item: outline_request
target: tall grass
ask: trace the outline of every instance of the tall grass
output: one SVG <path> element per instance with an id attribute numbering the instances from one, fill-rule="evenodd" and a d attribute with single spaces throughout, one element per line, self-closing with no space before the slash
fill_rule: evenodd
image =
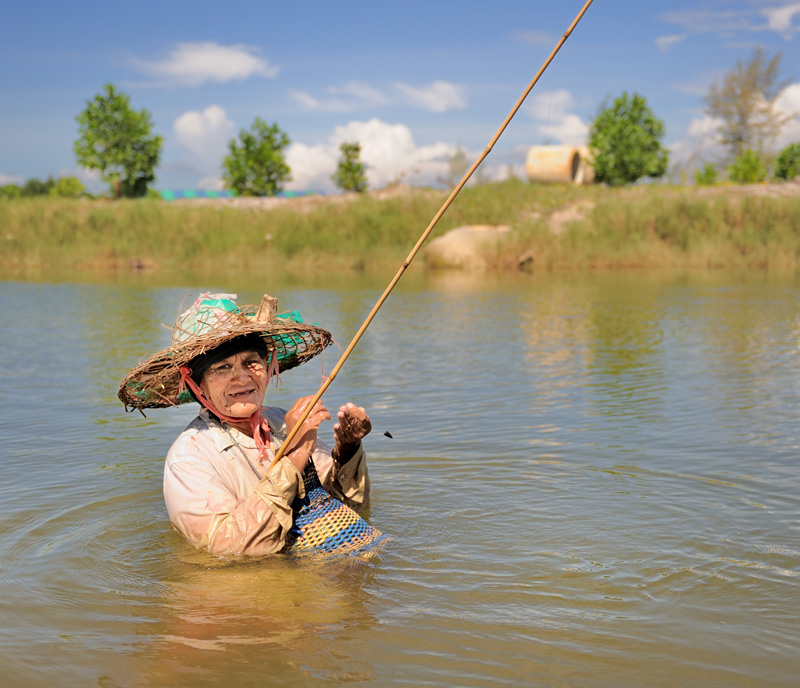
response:
<path id="1" fill-rule="evenodd" d="M 302 268 L 313 266 L 366 269 L 373 266 L 397 265 L 407 254 L 446 198 L 446 192 L 415 190 L 387 198 L 364 195 L 354 199 L 332 198 L 316 203 L 294 206 L 287 204 L 269 209 L 247 209 L 217 205 L 189 205 L 151 200 L 113 202 L 42 198 L 0 201 L 0 264 L 6 268 L 61 267 L 120 269 L 148 267 L 266 267 L 277 264 Z M 533 256 L 532 268 L 630 267 L 668 266 L 797 267 L 800 255 L 800 199 L 742 195 L 735 186 L 707 196 L 686 188 L 659 186 L 618 189 L 533 185 L 513 180 L 465 188 L 442 218 L 433 236 L 465 224 L 511 225 L 513 237 L 493 251 L 492 262 L 500 270 L 516 264 L 521 255 Z M 549 223 L 552 213 L 578 203 L 584 208 L 583 215 L 556 234 Z"/>

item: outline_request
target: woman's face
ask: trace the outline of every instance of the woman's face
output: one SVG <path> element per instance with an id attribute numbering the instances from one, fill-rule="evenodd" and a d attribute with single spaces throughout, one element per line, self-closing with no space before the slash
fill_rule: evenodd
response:
<path id="1" fill-rule="evenodd" d="M 200 386 L 206 396 L 221 413 L 236 418 L 246 418 L 250 416 L 262 406 L 268 380 L 265 360 L 255 351 L 245 351 L 233 355 L 210 366 L 203 375 Z"/>

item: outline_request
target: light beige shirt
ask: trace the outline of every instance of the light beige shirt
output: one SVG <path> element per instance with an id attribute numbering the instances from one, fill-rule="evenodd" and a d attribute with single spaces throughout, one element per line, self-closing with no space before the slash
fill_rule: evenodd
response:
<path id="1" fill-rule="evenodd" d="M 285 410 L 265 407 L 263 413 L 270 426 L 271 446 L 268 450 L 270 461 L 261 463 L 254 440 L 236 429 L 219 422 L 204 409 L 178 437 L 168 452 L 164 475 L 164 496 L 169 517 L 177 530 L 197 546 L 223 556 L 259 555 L 281 551 L 292 524 L 291 504 L 296 495 L 305 496 L 301 473 L 285 457 L 270 469 L 269 465 L 286 435 Z M 368 505 L 370 487 L 365 453 L 362 447 L 343 467 L 334 463 L 328 446 L 318 440 L 312 458 L 323 486 L 329 493 L 358 512 Z"/>

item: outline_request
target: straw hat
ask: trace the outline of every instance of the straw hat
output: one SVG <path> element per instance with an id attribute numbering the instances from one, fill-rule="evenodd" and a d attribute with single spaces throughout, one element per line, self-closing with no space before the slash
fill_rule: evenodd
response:
<path id="1" fill-rule="evenodd" d="M 303 323 L 298 311 L 276 314 L 277 299 L 264 294 L 261 306 L 239 306 L 235 303 L 236 295 L 203 293 L 178 317 L 173 333 L 171 346 L 154 355 L 131 370 L 120 385 L 118 396 L 125 406 L 136 409 L 169 407 L 192 401 L 192 396 L 182 383 L 180 368 L 187 365 L 194 359 L 240 336 L 256 334 L 260 335 L 273 361 L 276 354 L 278 371 L 284 371 L 296 367 L 320 353 L 333 342 L 331 334 L 323 328 Z"/>

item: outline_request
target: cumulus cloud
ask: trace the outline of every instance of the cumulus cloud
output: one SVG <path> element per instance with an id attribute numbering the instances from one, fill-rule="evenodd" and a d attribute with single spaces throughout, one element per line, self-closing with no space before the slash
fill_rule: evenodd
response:
<path id="1" fill-rule="evenodd" d="M 760 11 L 767 19 L 767 24 L 770 29 L 779 33 L 784 38 L 788 40 L 792 38 L 793 34 L 798 32 L 797 28 L 792 26 L 792 20 L 795 15 L 800 13 L 800 3 L 797 3 L 780 7 L 766 8 Z"/>
<path id="2" fill-rule="evenodd" d="M 225 110 L 221 107 L 214 104 L 201 111 L 187 111 L 175 120 L 173 127 L 178 143 L 190 151 L 204 164 L 214 162 L 218 165 L 225 152 L 227 142 L 231 137 L 234 127 L 233 122 L 228 118 Z"/>
<path id="3" fill-rule="evenodd" d="M 224 189 L 224 183 L 220 175 L 216 174 L 210 174 L 200 179 L 197 185 L 198 189 L 210 191 L 220 191 Z"/>
<path id="4" fill-rule="evenodd" d="M 571 94 L 565 90 L 555 90 L 548 93 L 543 93 L 535 94 L 528 100 L 527 111 L 532 118 L 543 121 L 556 121 L 564 118 L 575 103 Z"/>
<path id="5" fill-rule="evenodd" d="M 293 190 L 315 190 L 329 192 L 337 191 L 330 177 L 334 173 L 340 155 L 339 146 L 344 142 L 358 142 L 361 146 L 361 160 L 364 165 L 369 186 L 374 189 L 381 188 L 393 182 L 401 181 L 415 185 L 434 185 L 439 177 L 447 176 L 449 159 L 455 150 L 454 146 L 443 143 L 417 147 L 409 128 L 402 124 L 388 124 L 376 118 L 365 122 L 355 121 L 336 128 L 325 144 L 312 145 L 300 143 L 291 144 L 287 149 L 286 160 L 292 171 L 293 180 L 286 187 Z"/>
<path id="6" fill-rule="evenodd" d="M 658 18 L 664 22 L 679 25 L 690 33 L 712 33 L 729 38 L 741 32 L 747 33 L 773 31 L 778 33 L 787 40 L 791 39 L 799 30 L 791 24 L 795 15 L 800 14 L 800 2 L 759 9 L 755 8 L 713 9 L 708 7 L 693 9 L 682 9 L 661 13 Z M 778 1 L 770 4 L 778 5 Z"/>
<path id="7" fill-rule="evenodd" d="M 588 138 L 589 126 L 583 122 L 579 116 L 569 112 L 574 106 L 574 100 L 571 94 L 565 90 L 557 90 L 550 93 L 539 94 L 530 100 L 526 110 L 527 114 L 533 119 L 539 122 L 536 128 L 538 133 L 547 138 L 566 145 L 585 145 Z"/>
<path id="8" fill-rule="evenodd" d="M 359 108 L 380 106 L 389 103 L 388 98 L 381 92 L 367 85 L 357 82 L 351 82 L 342 87 L 330 87 L 326 92 L 331 97 L 317 98 L 303 91 L 294 91 L 290 94 L 297 104 L 304 109 L 326 112 L 348 112 Z"/>
<path id="9" fill-rule="evenodd" d="M 696 161 L 709 161 L 723 156 L 724 152 L 721 145 L 719 133 L 719 128 L 723 123 L 721 119 L 705 115 L 691 120 L 686 133 L 683 137 L 668 146 L 670 153 L 670 162 L 674 164 L 690 164 Z"/>
<path id="10" fill-rule="evenodd" d="M 443 112 L 464 109 L 467 104 L 462 87 L 443 81 L 436 81 L 426 86 L 415 87 L 402 83 L 396 84 L 396 88 L 408 102 L 423 109 L 435 112 Z"/>
<path id="11" fill-rule="evenodd" d="M 466 108 L 466 103 L 462 87 L 443 81 L 436 81 L 426 86 L 416 87 L 401 83 L 395 84 L 395 92 L 387 94 L 368 85 L 358 82 L 350 82 L 343 86 L 331 87 L 325 90 L 324 95 L 316 96 L 304 91 L 292 91 L 291 96 L 300 107 L 306 110 L 325 112 L 350 112 L 360 109 L 368 109 L 395 104 L 412 105 L 429 111 L 438 112 Z"/>
<path id="12" fill-rule="evenodd" d="M 576 114 L 569 114 L 561 121 L 555 125 L 543 126 L 539 128 L 541 133 L 550 137 L 563 144 L 577 146 L 586 145 L 589 134 L 589 126 L 582 121 Z"/>
<path id="13" fill-rule="evenodd" d="M 191 153 L 192 163 L 180 165 L 184 172 L 204 175 L 197 184 L 198 188 L 206 190 L 218 190 L 222 188 L 220 173 L 221 162 L 226 152 L 228 140 L 234 136 L 234 125 L 223 108 L 214 104 L 201 111 L 187 111 L 176 119 L 173 126 L 177 142 Z"/>
<path id="14" fill-rule="evenodd" d="M 158 84 L 169 86 L 199 86 L 208 82 L 222 83 L 232 81 L 243 80 L 256 76 L 271 78 L 278 74 L 279 68 L 270 64 L 267 60 L 258 55 L 260 49 L 243 45 L 222 45 L 215 42 L 199 42 L 197 43 L 180 43 L 163 60 L 154 62 L 137 61 L 133 64 L 137 69 L 156 78 Z"/>
<path id="15" fill-rule="evenodd" d="M 740 31 L 751 31 L 757 28 L 758 13 L 748 10 L 716 10 L 704 8 L 698 9 L 683 9 L 663 13 L 658 16 L 661 21 L 681 26 L 691 33 L 707 33 L 728 34 Z"/>
<path id="16" fill-rule="evenodd" d="M 688 33 L 683 33 L 681 34 L 675 34 L 658 37 L 655 42 L 660 52 L 665 53 L 669 50 L 670 47 L 683 41 L 688 37 Z"/>
<path id="17" fill-rule="evenodd" d="M 795 83 L 784 88 L 775 101 L 775 107 L 776 111 L 784 115 L 787 119 L 786 124 L 782 127 L 775 140 L 775 147 L 779 151 L 789 145 L 800 141 L 800 83 Z"/>

